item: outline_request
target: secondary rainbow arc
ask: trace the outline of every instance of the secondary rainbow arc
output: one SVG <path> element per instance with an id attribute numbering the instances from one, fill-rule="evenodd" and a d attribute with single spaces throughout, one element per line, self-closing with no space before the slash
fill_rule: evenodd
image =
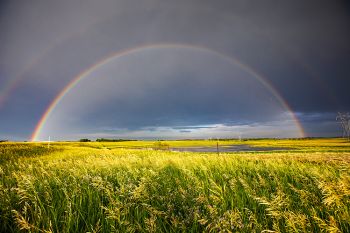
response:
<path id="1" fill-rule="evenodd" d="M 31 141 L 38 141 L 38 138 L 50 115 L 55 108 L 60 102 L 67 93 L 72 89 L 82 80 L 95 70 L 113 60 L 131 54 L 135 53 L 140 52 L 146 49 L 174 48 L 196 49 L 216 54 L 226 59 L 232 63 L 238 66 L 242 69 L 247 72 L 263 85 L 266 89 L 270 91 L 282 106 L 289 111 L 299 131 L 300 137 L 305 137 L 305 133 L 303 128 L 301 124 L 293 111 L 286 101 L 284 100 L 278 92 L 262 75 L 258 73 L 250 67 L 245 64 L 241 62 L 236 58 L 219 52 L 215 50 L 209 48 L 196 45 L 185 44 L 167 43 L 162 44 L 148 44 L 119 51 L 105 57 L 92 65 L 85 70 L 80 73 L 67 85 L 60 92 L 54 99 L 45 111 L 36 126 L 31 136 Z"/>

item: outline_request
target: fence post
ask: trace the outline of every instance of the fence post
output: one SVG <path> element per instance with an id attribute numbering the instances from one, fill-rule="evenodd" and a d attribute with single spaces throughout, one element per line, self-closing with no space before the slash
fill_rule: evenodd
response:
<path id="1" fill-rule="evenodd" d="M 219 144 L 217 140 L 217 153 L 219 156 Z"/>

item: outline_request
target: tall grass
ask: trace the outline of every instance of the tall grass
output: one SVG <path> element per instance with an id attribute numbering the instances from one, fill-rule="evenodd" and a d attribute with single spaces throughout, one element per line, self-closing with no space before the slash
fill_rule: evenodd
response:
<path id="1" fill-rule="evenodd" d="M 34 232 L 220 232 L 350 232 L 350 152 L 302 152 L 256 153 L 204 154 L 145 150 L 113 149 L 91 144 L 55 144 L 49 149 L 39 144 L 0 144 L 0 232 Z"/>

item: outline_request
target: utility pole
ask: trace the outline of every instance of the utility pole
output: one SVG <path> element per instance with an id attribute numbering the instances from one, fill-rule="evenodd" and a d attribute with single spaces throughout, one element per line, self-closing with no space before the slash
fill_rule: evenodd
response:
<path id="1" fill-rule="evenodd" d="M 219 143 L 217 138 L 217 155 L 219 155 Z"/>
<path id="2" fill-rule="evenodd" d="M 50 149 L 50 140 L 51 142 L 50 137 L 49 135 L 48 145 L 48 149 Z"/>
<path id="3" fill-rule="evenodd" d="M 350 141 L 350 114 L 348 113 L 344 113 L 338 112 L 336 119 L 341 125 L 343 132 L 343 138 L 347 138 L 348 141 Z"/>

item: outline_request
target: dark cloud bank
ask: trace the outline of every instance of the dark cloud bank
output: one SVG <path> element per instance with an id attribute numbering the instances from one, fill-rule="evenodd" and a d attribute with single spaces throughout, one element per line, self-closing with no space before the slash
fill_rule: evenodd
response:
<path id="1" fill-rule="evenodd" d="M 341 134 L 335 118 L 336 111 L 350 111 L 350 44 L 350 7 L 347 1 L 223 1 L 125 1 L 1 1 L 0 10 L 0 95 L 4 94 L 7 86 L 14 86 L 0 106 L 0 138 L 27 140 L 44 111 L 57 94 L 79 73 L 113 52 L 146 44 L 168 43 L 189 44 L 206 47 L 236 58 L 262 75 L 274 86 L 298 116 L 309 136 L 336 136 Z M 197 136 L 214 129 L 227 136 L 223 131 L 236 131 L 231 135 L 236 136 L 243 131 L 248 135 L 261 136 L 260 130 L 275 130 L 284 126 L 288 132 L 290 119 L 283 116 L 283 110 L 271 93 L 261 90 L 262 86 L 255 82 L 250 82 L 251 76 L 236 66 L 228 64 L 212 55 L 196 51 L 180 52 L 163 50 L 159 52 L 146 52 L 140 55 L 112 63 L 91 76 L 104 75 L 98 90 L 93 88 L 93 81 L 82 83 L 83 89 L 76 88 L 76 93 L 66 97 L 66 109 L 58 106 L 57 115 L 52 117 L 52 122 L 62 122 L 71 105 L 72 121 L 76 127 L 74 132 L 77 137 L 84 133 L 97 136 L 117 133 L 121 136 L 135 137 L 145 131 L 157 131 L 156 137 L 166 136 L 173 137 L 196 131 L 192 136 Z M 89 94 L 86 102 L 77 100 L 84 95 L 84 91 Z M 290 136 L 283 131 L 271 136 Z M 158 62 L 162 68 L 158 72 L 153 62 Z M 108 87 L 117 89 L 118 94 L 110 89 L 103 91 Z M 137 87 L 127 92 L 127 88 Z M 63 140 L 65 132 L 60 132 Z"/>

